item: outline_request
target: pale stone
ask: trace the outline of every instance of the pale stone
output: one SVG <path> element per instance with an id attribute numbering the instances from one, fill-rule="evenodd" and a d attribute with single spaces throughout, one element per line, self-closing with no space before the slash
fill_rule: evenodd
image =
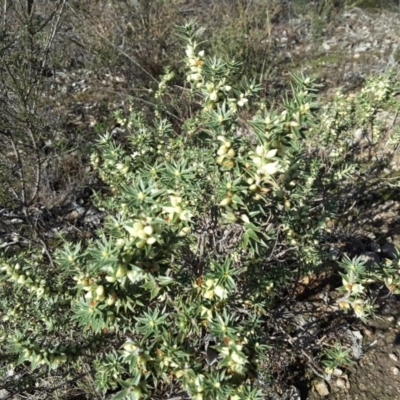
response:
<path id="1" fill-rule="evenodd" d="M 1 389 L 0 392 L 0 400 L 6 399 L 9 398 L 10 393 L 6 390 L 5 389 Z"/>
<path id="2" fill-rule="evenodd" d="M 341 369 L 337 368 L 335 368 L 333 372 L 333 375 L 337 377 L 339 377 L 343 375 L 343 371 Z"/>
<path id="3" fill-rule="evenodd" d="M 339 377 L 336 381 L 336 386 L 342 389 L 344 389 L 346 386 L 346 381 L 344 379 L 340 378 Z"/>
<path id="4" fill-rule="evenodd" d="M 324 382 L 326 381 L 319 381 L 315 386 L 316 391 L 317 391 L 320 396 L 324 397 L 329 395 L 329 390 L 327 384 Z"/>

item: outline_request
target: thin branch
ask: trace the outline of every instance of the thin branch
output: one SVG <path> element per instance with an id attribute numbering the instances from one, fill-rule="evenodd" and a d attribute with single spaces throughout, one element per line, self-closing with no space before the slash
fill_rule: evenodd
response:
<path id="1" fill-rule="evenodd" d="M 3 15 L 2 24 L 2 28 L 5 32 L 6 26 L 6 16 L 8 7 L 7 6 L 7 0 L 3 0 Z"/>
<path id="2" fill-rule="evenodd" d="M 113 43 L 100 32 L 96 29 L 94 29 L 95 33 L 96 33 L 104 40 L 122 55 L 124 56 L 130 61 L 134 64 L 143 72 L 154 81 L 159 84 L 159 81 L 153 76 L 136 61 L 119 47 Z M 78 19 L 84 24 L 85 22 L 80 16 L 73 8 L 69 3 L 68 6 Z"/>
<path id="3" fill-rule="evenodd" d="M 52 45 L 58 28 L 61 17 L 63 13 L 66 2 L 66 0 L 63 0 L 60 7 L 56 20 L 52 28 L 52 30 L 48 38 L 48 40 L 44 49 L 44 52 L 45 56 L 42 61 L 42 68 L 44 68 L 46 62 Z M 55 10 L 50 17 L 49 20 L 53 17 L 57 10 Z"/>
<path id="4" fill-rule="evenodd" d="M 37 146 L 35 138 L 30 127 L 27 130 L 31 139 L 33 147 L 34 148 L 37 160 L 36 169 L 36 179 L 34 188 L 33 193 L 29 201 L 25 204 L 25 202 L 24 201 L 24 205 L 29 206 L 33 203 L 37 195 L 39 188 L 41 177 L 41 159 L 39 150 Z"/>
<path id="5" fill-rule="evenodd" d="M 135 96 L 130 96 L 132 99 L 137 100 L 141 102 L 151 106 L 156 107 L 156 104 L 155 104 L 151 102 Z M 167 110 L 163 110 L 163 112 L 164 112 L 177 120 L 182 121 L 180 122 L 184 121 L 179 117 L 176 115 L 172 113 Z"/>
<path id="6" fill-rule="evenodd" d="M 21 192 L 22 204 L 26 205 L 25 204 L 26 200 L 26 193 L 25 178 L 24 174 L 22 161 L 19 153 L 12 138 L 8 137 L 10 141 L 15 155 L 17 159 L 17 161 L 19 168 L 19 175 L 21 186 Z"/>
<path id="7" fill-rule="evenodd" d="M 37 238 L 43 247 L 43 249 L 46 254 L 52 268 L 54 270 L 56 269 L 55 266 L 53 259 L 47 244 L 41 237 L 36 225 L 32 223 L 31 218 L 27 211 L 27 207 L 23 207 L 23 212 L 28 223 L 35 234 Z"/>

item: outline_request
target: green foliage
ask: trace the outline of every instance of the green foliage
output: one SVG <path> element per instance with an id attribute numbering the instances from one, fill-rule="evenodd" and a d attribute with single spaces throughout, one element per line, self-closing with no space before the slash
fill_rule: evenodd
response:
<path id="1" fill-rule="evenodd" d="M 337 302 L 340 308 L 346 311 L 352 308 L 356 316 L 360 318 L 361 320 L 366 321 L 367 317 L 373 313 L 373 306 L 364 296 L 365 287 L 362 283 L 366 282 L 365 278 L 366 276 L 365 263 L 358 258 L 351 260 L 346 256 L 343 262 L 339 263 L 345 272 L 341 274 L 343 286 L 338 289 L 346 294 L 337 300 Z"/>
<path id="2" fill-rule="evenodd" d="M 91 161 L 110 190 L 110 196 L 97 199 L 97 205 L 108 212 L 108 217 L 97 238 L 85 244 L 67 243 L 56 251 L 53 266 L 40 252 L 1 259 L 0 340 L 9 355 L 15 355 L 14 364 L 27 363 L 33 370 L 44 366 L 70 376 L 67 366 L 78 374 L 84 364 L 96 373 L 96 386 L 100 392 L 120 390 L 115 399 L 149 399 L 160 386 L 177 382 L 195 399 L 260 399 L 266 396 L 257 384 L 257 379 L 266 374 L 267 352 L 271 345 L 263 324 L 283 293 L 301 278 L 324 268 L 326 260 L 321 250 L 325 226 L 337 207 L 334 199 L 326 194 L 326 187 L 337 187 L 344 178 L 354 175 L 354 165 L 345 165 L 345 158 L 339 159 L 335 167 L 327 169 L 324 159 L 311 146 L 318 136 L 327 148 L 333 143 L 345 146 L 347 130 L 354 122 L 355 114 L 367 123 L 373 118 L 374 106 L 388 96 L 389 84 L 366 87 L 353 110 L 340 95 L 331 107 L 325 109 L 317 100 L 317 86 L 312 78 L 293 76 L 292 90 L 279 107 L 269 109 L 259 94 L 257 82 L 238 76 L 239 64 L 230 60 L 207 58 L 198 41 L 195 24 L 188 23 L 178 31 L 186 46 L 187 87 L 182 89 L 182 103 L 190 104 L 191 118 L 181 122 L 179 133 L 168 119 L 170 115 L 163 103 L 173 75 L 167 70 L 154 97 L 157 105 L 151 122 L 132 104 L 129 115 L 116 114 L 118 120 L 129 132 L 127 145 L 118 144 L 108 132 L 98 140 L 98 151 L 92 154 Z M 365 299 L 359 296 L 366 275 L 362 264 L 356 260 L 343 262 L 343 302 L 350 305 L 357 316 L 364 317 L 370 309 Z M 326 353 L 338 365 L 345 364 L 345 354 Z"/>
<path id="3" fill-rule="evenodd" d="M 332 373 L 336 368 L 341 367 L 348 367 L 353 363 L 351 359 L 350 352 L 352 350 L 343 348 L 342 346 L 337 344 L 331 348 L 327 348 L 324 353 L 324 357 L 323 364 L 325 366 L 327 373 Z"/>
<path id="4" fill-rule="evenodd" d="M 393 260 L 386 259 L 384 265 L 376 265 L 371 274 L 374 280 L 382 281 L 390 292 L 391 293 L 400 294 L 400 281 L 399 277 L 400 261 L 400 253 L 398 248 L 396 254 Z"/>

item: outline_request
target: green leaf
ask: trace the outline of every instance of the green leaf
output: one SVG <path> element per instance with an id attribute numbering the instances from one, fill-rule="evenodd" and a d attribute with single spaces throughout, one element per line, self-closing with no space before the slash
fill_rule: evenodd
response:
<path id="1" fill-rule="evenodd" d="M 239 204 L 244 206 L 245 205 L 243 201 L 239 196 L 235 195 L 232 198 L 232 202 L 236 204 Z"/>
<path id="2" fill-rule="evenodd" d="M 242 237 L 242 241 L 241 243 L 243 248 L 247 248 L 247 247 L 249 243 L 250 238 L 247 232 L 245 232 Z"/>
<path id="3" fill-rule="evenodd" d="M 113 398 L 113 400 L 124 400 L 129 398 L 130 394 L 130 389 L 124 389 L 116 394 Z"/>
<path id="4" fill-rule="evenodd" d="M 175 283 L 175 279 L 171 277 L 165 276 L 160 276 L 156 278 L 156 279 L 160 286 L 167 286 L 173 283 Z"/>
<path id="5" fill-rule="evenodd" d="M 258 236 L 254 231 L 255 230 L 250 229 L 249 228 L 246 232 L 247 235 L 252 239 L 258 242 L 260 242 L 260 240 Z"/>

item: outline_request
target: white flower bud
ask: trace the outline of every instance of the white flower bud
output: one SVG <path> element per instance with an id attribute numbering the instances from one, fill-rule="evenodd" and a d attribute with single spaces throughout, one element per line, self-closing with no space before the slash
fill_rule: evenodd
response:
<path id="1" fill-rule="evenodd" d="M 253 161 L 257 166 L 261 166 L 263 161 L 261 157 L 253 157 Z"/>
<path id="2" fill-rule="evenodd" d="M 151 245 L 155 243 L 156 242 L 156 238 L 152 237 L 149 237 L 146 241 L 147 244 Z"/>
<path id="3" fill-rule="evenodd" d="M 210 100 L 214 102 L 218 100 L 218 95 L 217 91 L 213 91 L 210 95 Z"/>
<path id="4" fill-rule="evenodd" d="M 230 203 L 231 205 L 232 199 L 229 197 L 225 198 L 218 204 L 221 206 L 228 206 Z"/>
<path id="5" fill-rule="evenodd" d="M 258 185 L 254 184 L 253 184 L 249 186 L 249 190 L 253 192 L 257 191 L 258 187 Z"/>
<path id="6" fill-rule="evenodd" d="M 118 240 L 117 238 L 116 245 L 119 247 L 123 247 L 125 244 L 125 239 L 121 238 L 119 238 Z"/>
<path id="7" fill-rule="evenodd" d="M 218 150 L 217 153 L 219 156 L 223 156 L 224 155 L 228 152 L 228 147 L 227 149 L 226 145 L 222 145 Z"/>
<path id="8" fill-rule="evenodd" d="M 146 235 L 151 236 L 153 234 L 154 230 L 152 226 L 150 225 L 149 225 L 145 227 L 144 226 L 143 231 L 144 231 Z"/>
<path id="9" fill-rule="evenodd" d="M 212 92 L 214 88 L 214 84 L 210 82 L 207 82 L 206 87 L 206 88 L 208 92 Z"/>
<path id="10" fill-rule="evenodd" d="M 141 248 L 142 248 L 146 245 L 146 241 L 143 240 L 141 241 L 137 243 L 136 242 L 136 247 L 140 249 Z"/>
<path id="11" fill-rule="evenodd" d="M 248 216 L 244 214 L 243 213 L 240 217 L 242 220 L 243 221 L 246 223 L 250 223 L 250 220 Z"/>
<path id="12" fill-rule="evenodd" d="M 265 153 L 265 147 L 260 145 L 256 147 L 256 154 L 259 156 L 263 156 Z"/>
<path id="13" fill-rule="evenodd" d="M 262 173 L 268 175 L 273 175 L 279 171 L 279 163 L 278 161 L 274 161 L 276 162 L 266 164 L 262 166 L 259 170 L 259 173 Z"/>
<path id="14" fill-rule="evenodd" d="M 217 157 L 217 158 L 216 160 L 217 164 L 222 164 L 223 160 L 224 162 L 225 157 L 224 155 L 222 156 Z"/>
<path id="15" fill-rule="evenodd" d="M 127 271 L 127 268 L 124 266 L 120 266 L 117 271 L 116 274 L 116 278 L 121 278 L 126 275 Z"/>
<path id="16" fill-rule="evenodd" d="M 197 72 L 198 73 L 194 73 L 190 75 L 190 80 L 196 82 L 200 81 L 202 79 L 202 75 L 201 74 Z"/>
<path id="17" fill-rule="evenodd" d="M 240 99 L 237 103 L 237 105 L 241 107 L 245 105 L 248 101 L 248 99 L 243 97 L 243 98 Z"/>
<path id="18" fill-rule="evenodd" d="M 273 149 L 269 151 L 268 151 L 266 155 L 266 158 L 271 158 L 275 156 L 278 150 L 277 149 Z"/>
<path id="19" fill-rule="evenodd" d="M 99 296 L 103 296 L 105 292 L 104 286 L 100 285 L 96 288 L 96 295 Z"/>
<path id="20" fill-rule="evenodd" d="M 189 45 L 188 45 L 185 52 L 188 58 L 192 58 L 194 55 L 194 50 L 193 46 Z"/>
<path id="21" fill-rule="evenodd" d="M 147 239 L 147 235 L 144 230 L 139 231 L 137 233 L 137 237 L 144 240 Z"/>

